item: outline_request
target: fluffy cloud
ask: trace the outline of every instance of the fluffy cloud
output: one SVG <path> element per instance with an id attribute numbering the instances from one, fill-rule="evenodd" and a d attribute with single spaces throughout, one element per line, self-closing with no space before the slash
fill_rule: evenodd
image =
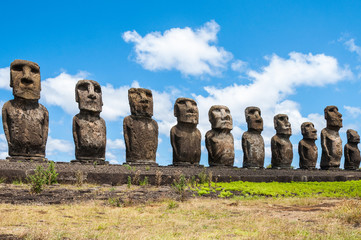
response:
<path id="1" fill-rule="evenodd" d="M 49 136 L 47 141 L 46 150 L 46 155 L 49 156 L 53 156 L 60 152 L 61 153 L 65 153 L 70 155 L 74 154 L 74 144 L 66 140 L 59 139 L 53 138 L 50 136 Z"/>
<path id="2" fill-rule="evenodd" d="M 145 69 L 154 71 L 161 70 L 169 70 L 174 69 L 179 71 L 185 75 L 192 75 L 197 76 L 207 74 L 212 76 L 220 74 L 222 70 L 226 68 L 227 62 L 232 58 L 232 54 L 219 47 L 213 45 L 217 40 L 217 34 L 221 27 L 213 20 L 208 22 L 200 28 L 194 30 L 188 27 L 182 28 L 171 28 L 163 33 L 157 32 L 153 32 L 148 34 L 143 37 L 139 35 L 136 31 L 128 31 L 123 34 L 124 41 L 135 43 L 134 49 L 136 56 L 136 62 L 142 65 Z"/>
<path id="3" fill-rule="evenodd" d="M 270 63 L 259 71 L 249 70 L 247 74 L 252 83 L 245 85 L 236 84 L 223 88 L 218 88 L 211 86 L 204 88 L 209 96 L 198 95 L 194 95 L 198 104 L 200 111 L 200 123 L 199 127 L 203 135 L 210 127 L 208 120 L 208 109 L 213 105 L 225 105 L 229 107 L 236 125 L 245 126 L 245 122 L 244 109 L 249 106 L 256 106 L 260 107 L 264 121 L 264 130 L 263 134 L 266 145 L 268 145 L 272 136 L 276 132 L 273 128 L 273 115 L 280 113 L 288 113 L 294 134 L 300 133 L 300 124 L 305 121 L 312 121 L 317 129 L 322 129 L 325 125 L 323 116 L 317 113 L 312 113 L 307 116 L 302 116 L 300 112 L 300 107 L 298 103 L 286 99 L 287 96 L 294 93 L 296 87 L 301 85 L 312 86 L 322 86 L 340 81 L 352 76 L 351 71 L 346 67 L 340 67 L 336 59 L 332 57 L 321 54 L 304 54 L 292 52 L 287 59 L 282 58 L 276 55 L 267 58 Z M 236 146 L 239 142 L 241 131 L 237 130 L 237 136 L 235 136 L 235 140 Z"/>
<path id="4" fill-rule="evenodd" d="M 11 89 L 9 85 L 10 83 L 10 67 L 6 67 L 4 68 L 0 68 L 0 88 L 4 89 L 9 90 Z"/>
<path id="5" fill-rule="evenodd" d="M 355 40 L 353 38 L 349 40 L 344 42 L 344 43 L 350 52 L 354 52 L 359 56 L 361 57 L 361 47 L 355 44 Z"/>
<path id="6" fill-rule="evenodd" d="M 125 144 L 123 139 L 114 139 L 116 140 L 107 139 L 107 149 L 125 149 Z"/>
<path id="7" fill-rule="evenodd" d="M 75 75 L 71 75 L 64 72 L 54 78 L 49 78 L 42 82 L 42 90 L 41 92 L 42 96 L 42 100 L 46 102 L 47 104 L 52 105 L 60 106 L 63 110 L 69 114 L 73 115 L 78 112 L 77 104 L 75 101 L 75 94 L 74 92 L 75 86 L 78 80 L 84 79 L 89 75 L 85 72 L 80 72 Z"/>
<path id="8" fill-rule="evenodd" d="M 237 60 L 233 62 L 232 61 L 231 68 L 234 72 L 235 71 L 242 73 L 246 71 L 248 67 L 248 63 L 241 60 Z"/>
<path id="9" fill-rule="evenodd" d="M 351 115 L 351 117 L 355 118 L 359 116 L 361 113 L 361 108 L 357 107 L 348 106 L 344 106 L 344 109 L 346 109 L 347 113 Z"/>

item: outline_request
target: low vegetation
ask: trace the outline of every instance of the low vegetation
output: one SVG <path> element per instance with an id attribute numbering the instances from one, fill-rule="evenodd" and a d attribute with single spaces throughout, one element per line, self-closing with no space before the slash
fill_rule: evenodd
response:
<path id="1" fill-rule="evenodd" d="M 238 182 L 221 183 L 201 184 L 189 188 L 199 195 L 216 195 L 220 197 L 230 197 L 243 199 L 264 198 L 297 197 L 327 197 L 338 198 L 342 197 L 351 198 L 361 198 L 361 181 L 333 182 L 300 182 L 282 183 L 278 182 L 262 183 L 247 182 L 237 181 Z"/>
<path id="2" fill-rule="evenodd" d="M 57 182 L 57 178 L 58 174 L 55 169 L 55 165 L 53 161 L 48 162 L 48 167 L 45 171 L 42 166 L 38 165 L 34 173 L 34 174 L 28 176 L 27 180 L 30 186 L 30 191 L 33 193 L 37 193 L 35 194 L 42 192 L 45 184 L 48 185 L 56 184 Z"/>
<path id="3" fill-rule="evenodd" d="M 5 236 L 14 236 L 25 239 L 361 239 L 361 228 L 357 225 L 359 218 L 352 212 L 359 212 L 360 205 L 356 200 L 300 198 L 290 198 L 247 200 L 195 198 L 184 202 L 180 202 L 167 200 L 160 202 L 126 206 L 117 199 L 111 199 L 105 203 L 104 201 L 92 201 L 79 204 L 53 205 L 22 205 L 0 204 L 0 232 Z"/>

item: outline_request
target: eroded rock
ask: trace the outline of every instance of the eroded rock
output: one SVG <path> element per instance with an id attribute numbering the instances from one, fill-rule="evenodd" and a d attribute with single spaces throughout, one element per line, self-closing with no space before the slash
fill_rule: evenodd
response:
<path id="1" fill-rule="evenodd" d="M 272 168 L 281 169 L 286 169 L 291 168 L 293 157 L 293 149 L 292 144 L 289 139 L 292 134 L 291 124 L 289 123 L 287 114 L 279 114 L 274 117 L 274 127 L 276 131 L 276 135 L 272 137 L 271 142 L 271 146 L 272 156 L 271 160 Z"/>
<path id="2" fill-rule="evenodd" d="M 320 167 L 325 170 L 330 169 L 337 169 L 340 167 L 340 163 L 342 155 L 342 141 L 339 135 L 339 129 L 342 128 L 342 114 L 338 112 L 338 108 L 335 106 L 327 106 L 324 110 L 324 114 L 327 124 L 326 128 L 321 131 L 321 145 L 322 149 L 321 162 Z"/>
<path id="3" fill-rule="evenodd" d="M 205 138 L 206 147 L 208 151 L 208 161 L 210 166 L 233 166 L 234 162 L 234 139 L 231 131 L 233 127 L 232 117 L 228 108 L 228 107 L 220 105 L 213 105 L 210 109 L 208 114 L 212 129 L 207 132 Z"/>
<path id="4" fill-rule="evenodd" d="M 315 143 L 317 139 L 317 131 L 314 127 L 314 124 L 310 122 L 304 122 L 301 126 L 301 132 L 303 136 L 303 139 L 299 142 L 298 149 L 300 159 L 299 164 L 300 168 L 303 169 L 315 169 L 316 167 L 317 160 L 318 156 L 318 149 Z"/>
<path id="5" fill-rule="evenodd" d="M 49 117 L 47 109 L 37 101 L 40 99 L 41 84 L 40 69 L 37 63 L 24 60 L 16 60 L 11 63 L 10 70 L 10 86 L 13 90 L 14 99 L 7 102 L 3 105 L 2 112 L 2 117 L 4 132 L 8 143 L 9 161 L 19 161 L 23 160 L 28 161 L 46 161 L 45 154 L 46 145 L 48 134 L 48 127 Z"/>
<path id="6" fill-rule="evenodd" d="M 348 142 L 347 143 L 344 147 L 344 154 L 345 158 L 344 169 L 349 170 L 355 170 L 359 169 L 361 159 L 359 147 L 358 149 L 358 143 L 360 143 L 360 137 L 357 131 L 350 129 L 348 129 L 346 133 L 347 133 L 347 138 Z"/>
<path id="7" fill-rule="evenodd" d="M 71 162 L 106 164 L 105 160 L 106 138 L 106 125 L 104 119 L 100 117 L 100 113 L 102 110 L 102 94 L 101 87 L 98 82 L 91 80 L 80 80 L 76 85 L 75 91 L 76 101 L 80 110 L 78 114 L 73 117 L 73 135 L 75 146 L 75 153 L 76 159 Z"/>
<path id="8" fill-rule="evenodd" d="M 248 130 L 242 134 L 242 138 L 243 160 L 243 168 L 263 168 L 264 164 L 265 153 L 264 140 L 260 133 L 263 131 L 263 120 L 261 116 L 261 110 L 257 107 L 247 107 L 245 110 L 245 116 L 248 128 Z"/>
<path id="9" fill-rule="evenodd" d="M 128 90 L 128 97 L 131 111 L 131 115 L 124 118 L 123 125 L 124 136 L 126 148 L 126 162 L 129 164 L 156 164 L 156 154 L 158 143 L 158 125 L 156 121 L 152 119 L 153 113 L 153 99 L 151 90 L 140 88 L 132 88 Z"/>
<path id="10" fill-rule="evenodd" d="M 199 165 L 201 153 L 201 134 L 197 127 L 199 117 L 198 108 L 196 103 L 193 99 L 187 98 L 178 98 L 175 103 L 174 108 L 174 116 L 177 117 L 177 125 L 173 126 L 170 132 L 170 137 L 171 143 L 173 150 L 173 165 L 179 166 L 195 165 Z"/>

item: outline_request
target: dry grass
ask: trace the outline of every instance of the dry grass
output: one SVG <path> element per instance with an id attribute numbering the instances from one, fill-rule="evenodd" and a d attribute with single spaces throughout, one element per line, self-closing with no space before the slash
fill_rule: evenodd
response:
<path id="1" fill-rule="evenodd" d="M 0 234 L 11 234 L 28 239 L 181 239 L 361 239 L 361 229 L 356 223 L 361 220 L 353 215 L 353 211 L 360 215 L 360 203 L 356 200 L 302 198 L 282 199 L 267 199 L 240 201 L 225 199 L 202 199 L 198 198 L 183 202 L 168 201 L 128 207 L 113 207 L 100 201 L 93 201 L 80 204 L 60 205 L 22 205 L 0 204 Z"/>

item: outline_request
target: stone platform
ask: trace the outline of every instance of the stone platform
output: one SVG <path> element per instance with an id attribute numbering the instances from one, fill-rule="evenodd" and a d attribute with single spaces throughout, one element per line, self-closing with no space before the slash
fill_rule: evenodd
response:
<path id="1" fill-rule="evenodd" d="M 361 180 L 361 171 L 331 170 L 299 170 L 251 169 L 247 169 L 232 167 L 185 167 L 163 166 L 135 166 L 113 165 L 85 165 L 56 162 L 55 166 L 58 173 L 58 182 L 63 183 L 72 184 L 76 182 L 79 174 L 83 176 L 84 182 L 98 184 L 108 184 L 115 185 L 126 184 L 129 176 L 133 179 L 137 174 L 141 181 L 147 176 L 149 184 L 155 184 L 156 180 L 156 171 L 162 178 L 161 184 L 171 184 L 174 178 L 182 174 L 189 178 L 204 173 L 208 175 L 212 172 L 213 181 L 224 182 L 234 181 L 267 182 L 275 181 L 280 182 L 300 181 L 304 182 L 319 181 L 338 181 Z M 33 173 L 37 166 L 42 165 L 46 170 L 48 163 L 24 162 L 11 162 L 4 160 L 0 160 L 0 179 L 7 183 L 20 180 L 24 182 L 27 176 Z"/>

